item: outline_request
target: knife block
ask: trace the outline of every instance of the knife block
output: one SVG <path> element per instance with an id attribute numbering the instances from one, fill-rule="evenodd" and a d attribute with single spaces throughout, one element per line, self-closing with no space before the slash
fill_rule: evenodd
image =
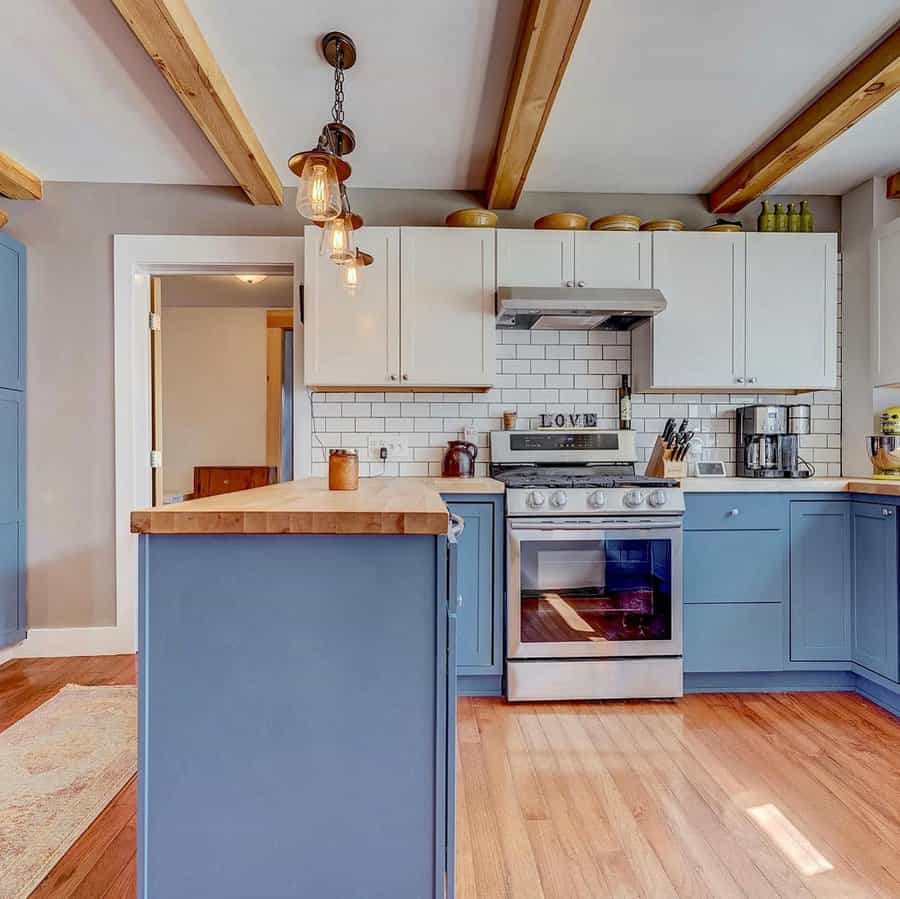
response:
<path id="1" fill-rule="evenodd" d="M 688 468 L 686 459 L 682 460 L 672 460 L 672 451 L 666 447 L 661 438 L 657 437 L 652 453 L 645 472 L 647 476 L 681 479 L 686 477 Z"/>

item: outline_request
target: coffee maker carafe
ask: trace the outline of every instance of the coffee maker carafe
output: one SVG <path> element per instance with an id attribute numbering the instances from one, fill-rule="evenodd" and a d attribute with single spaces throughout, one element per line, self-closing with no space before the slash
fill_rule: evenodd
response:
<path id="1" fill-rule="evenodd" d="M 812 473 L 809 467 L 801 469 L 800 464 L 807 465 L 799 456 L 799 433 L 808 433 L 808 406 L 758 405 L 741 407 L 736 410 L 736 472 L 739 477 L 764 478 L 798 478 L 809 477 Z M 789 426 L 792 421 L 796 424 L 794 430 Z"/>

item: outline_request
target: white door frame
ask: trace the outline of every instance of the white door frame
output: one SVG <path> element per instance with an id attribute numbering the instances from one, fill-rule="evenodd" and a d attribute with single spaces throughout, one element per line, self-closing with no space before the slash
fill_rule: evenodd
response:
<path id="1" fill-rule="evenodd" d="M 138 567 L 137 536 L 130 532 L 131 511 L 151 505 L 150 434 L 149 279 L 151 275 L 233 273 L 244 271 L 293 271 L 294 323 L 294 478 L 308 476 L 310 469 L 310 404 L 303 380 L 303 350 L 299 287 L 303 282 L 303 237 L 263 237 L 115 235 L 114 242 L 115 423 L 116 625 L 109 630 L 108 648 L 96 650 L 102 652 L 134 652 L 137 647 Z"/>

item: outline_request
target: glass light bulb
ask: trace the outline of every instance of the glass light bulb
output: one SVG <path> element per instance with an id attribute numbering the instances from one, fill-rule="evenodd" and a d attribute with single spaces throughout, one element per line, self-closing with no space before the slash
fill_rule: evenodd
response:
<path id="1" fill-rule="evenodd" d="M 352 260 L 340 267 L 342 283 L 346 291 L 352 295 L 357 289 L 359 282 L 359 268 L 354 254 Z"/>
<path id="2" fill-rule="evenodd" d="M 329 246 L 330 259 L 338 264 L 347 264 L 355 259 L 355 248 L 353 244 L 353 233 L 352 222 L 349 215 L 342 215 L 331 222 Z"/>
<path id="3" fill-rule="evenodd" d="M 321 155 L 313 155 L 305 161 L 298 188 L 296 205 L 299 213 L 312 221 L 330 221 L 341 213 L 340 187 L 333 161 Z"/>

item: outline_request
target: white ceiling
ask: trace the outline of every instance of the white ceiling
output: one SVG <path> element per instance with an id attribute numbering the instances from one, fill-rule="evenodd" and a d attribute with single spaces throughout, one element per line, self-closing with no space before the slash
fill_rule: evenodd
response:
<path id="1" fill-rule="evenodd" d="M 664 193 L 703 193 L 752 149 L 762 145 L 900 18 L 899 0 L 824 3 L 820 0 L 753 0 L 749 2 L 694 0 L 593 0 L 558 94 L 527 183 L 528 190 Z M 799 168 L 795 177 L 811 193 L 837 193 L 848 177 L 847 167 L 819 167 L 813 178 Z M 857 184 L 872 174 L 861 160 L 850 180 Z M 894 163 L 900 169 L 900 143 L 894 142 Z"/>
<path id="2" fill-rule="evenodd" d="M 250 285 L 229 274 L 216 275 L 176 275 L 162 276 L 162 289 L 161 294 L 163 307 L 174 306 L 187 307 L 242 307 L 291 308 L 293 304 L 293 275 L 267 275 L 263 281 Z"/>
<path id="3" fill-rule="evenodd" d="M 829 3 L 824 16 L 822 0 L 728 0 L 593 0 L 526 185 L 527 190 L 664 193 L 704 193 L 752 148 L 764 142 L 900 18 L 900 0 Z M 293 152 L 310 146 L 330 114 L 333 75 L 318 53 L 318 38 L 329 29 L 345 30 L 356 39 L 360 61 L 346 76 L 346 120 L 358 134 L 351 187 L 475 189 L 483 187 L 497 133 L 523 0 L 346 0 L 338 5 L 317 0 L 187 0 L 195 17 L 284 183 L 294 183 L 285 163 Z M 0 94 L 1 148 L 46 180 L 207 184 L 234 184 L 233 179 L 108 0 L 29 0 L 4 17 L 0 76 L 7 88 Z M 778 192 L 839 194 L 870 176 L 900 170 L 900 97 L 895 97 L 783 180 Z"/>

